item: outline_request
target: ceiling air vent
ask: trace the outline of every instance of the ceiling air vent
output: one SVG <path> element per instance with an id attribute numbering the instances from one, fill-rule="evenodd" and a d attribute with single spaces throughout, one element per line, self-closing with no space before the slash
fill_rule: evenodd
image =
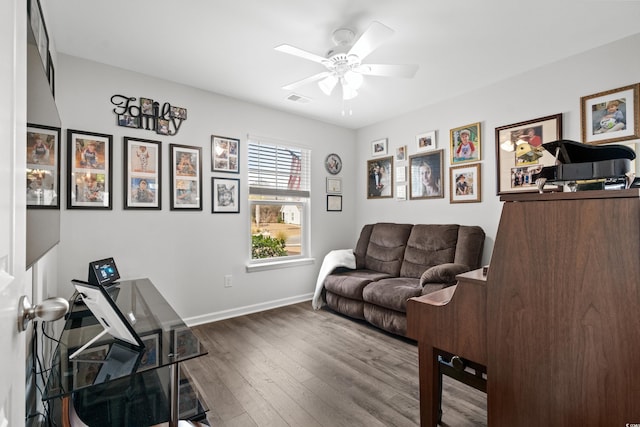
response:
<path id="1" fill-rule="evenodd" d="M 311 102 L 311 99 L 294 93 L 292 93 L 286 98 L 289 100 L 294 102 L 303 104 L 307 104 Z"/>

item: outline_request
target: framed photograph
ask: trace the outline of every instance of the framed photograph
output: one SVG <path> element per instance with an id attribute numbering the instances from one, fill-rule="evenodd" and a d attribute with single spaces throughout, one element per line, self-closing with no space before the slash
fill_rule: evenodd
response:
<path id="1" fill-rule="evenodd" d="M 28 0 L 28 12 L 30 20 L 30 23 L 35 40 L 45 72 L 49 70 L 48 64 L 49 56 L 49 38 L 44 19 L 40 2 L 39 0 Z"/>
<path id="2" fill-rule="evenodd" d="M 409 157 L 409 171 L 410 177 L 409 181 L 410 189 L 410 200 L 419 199 L 444 198 L 444 193 L 443 185 L 444 181 L 444 163 L 443 158 L 444 154 L 444 150 L 436 150 L 426 153 L 413 155 Z"/>
<path id="3" fill-rule="evenodd" d="M 173 330 L 173 349 L 174 357 L 178 360 L 189 358 L 198 355 L 200 352 L 200 342 L 190 329 L 187 326 Z"/>
<path id="4" fill-rule="evenodd" d="M 450 130 L 450 142 L 451 164 L 455 164 L 467 162 L 479 161 L 481 158 L 481 139 L 480 124 L 479 122 L 456 128 Z"/>
<path id="5" fill-rule="evenodd" d="M 112 135 L 67 129 L 67 209 L 112 209 L 112 143 Z"/>
<path id="6" fill-rule="evenodd" d="M 602 144 L 636 139 L 640 138 L 640 102 L 639 94 L 640 84 L 631 85 L 587 96 L 581 97 L 581 107 L 582 137 L 583 143 L 594 144 Z"/>
<path id="7" fill-rule="evenodd" d="M 388 150 L 388 139 L 384 138 L 383 139 L 379 139 L 371 142 L 371 155 L 372 157 L 383 156 L 387 154 Z"/>
<path id="8" fill-rule="evenodd" d="M 450 168 L 450 203 L 470 203 L 481 202 L 481 163 L 458 166 Z"/>
<path id="9" fill-rule="evenodd" d="M 326 180 L 326 192 L 330 194 L 340 194 L 342 191 L 342 180 L 339 178 L 331 177 L 327 177 Z"/>
<path id="10" fill-rule="evenodd" d="M 406 182 L 406 166 L 399 166 L 395 168 L 396 174 L 396 181 L 397 183 L 401 183 Z"/>
<path id="11" fill-rule="evenodd" d="M 187 109 L 183 107 L 181 107 L 171 106 L 170 111 L 170 116 L 171 118 L 175 118 L 183 120 L 187 120 Z"/>
<path id="12" fill-rule="evenodd" d="M 212 177 L 211 181 L 212 195 L 212 213 L 240 213 L 240 205 L 239 190 L 240 180 L 238 179 L 220 178 Z"/>
<path id="13" fill-rule="evenodd" d="M 156 133 L 163 135 L 169 135 L 170 133 L 169 126 L 169 120 L 160 118 L 158 118 L 157 121 Z M 137 117 L 135 123 L 140 118 L 138 117 Z"/>
<path id="14" fill-rule="evenodd" d="M 392 198 L 393 196 L 393 156 L 377 159 L 367 161 L 367 199 Z"/>
<path id="15" fill-rule="evenodd" d="M 171 191 L 170 210 L 202 210 L 202 173 L 201 148 L 199 147 L 174 144 L 170 144 L 170 175 Z"/>
<path id="16" fill-rule="evenodd" d="M 78 358 L 72 359 L 73 369 L 76 373 L 73 378 L 73 387 L 76 389 L 82 387 L 88 386 L 93 384 L 106 358 L 110 348 L 109 344 L 104 344 L 88 348 L 81 353 Z M 73 349 L 69 348 L 69 354 L 73 354 L 77 349 Z"/>
<path id="17" fill-rule="evenodd" d="M 554 155 L 543 149 L 542 144 L 562 139 L 562 113 L 548 116 L 495 128 L 497 180 L 497 195 L 510 193 L 529 192 L 539 191 L 532 177 L 545 166 L 555 165 Z M 546 185 L 545 190 L 561 191 L 561 186 Z"/>
<path id="18" fill-rule="evenodd" d="M 239 139 L 227 138 L 213 135 L 211 136 L 212 172 L 220 172 L 239 173 L 239 155 L 240 143 Z"/>
<path id="19" fill-rule="evenodd" d="M 138 372 L 155 368 L 160 366 L 161 348 L 161 342 L 160 338 L 162 333 L 161 331 L 155 331 L 152 333 L 141 337 L 141 339 L 144 344 L 144 353 L 142 354 L 138 368 Z"/>
<path id="20" fill-rule="evenodd" d="M 124 174 L 123 178 L 124 190 L 124 209 L 161 209 L 161 141 L 124 137 Z"/>
<path id="21" fill-rule="evenodd" d="M 140 99 L 140 113 L 145 116 L 153 116 L 154 114 L 154 100 L 150 98 L 142 97 Z"/>
<path id="22" fill-rule="evenodd" d="M 38 125 L 28 123 L 27 127 L 26 174 L 27 208 L 54 209 L 59 209 L 60 179 L 60 142 L 61 132 L 60 128 Z"/>
<path id="23" fill-rule="evenodd" d="M 416 136 L 416 147 L 418 152 L 427 151 L 436 149 L 437 145 L 436 132 L 435 130 L 423 133 Z"/>
<path id="24" fill-rule="evenodd" d="M 406 200 L 407 196 L 406 191 L 407 186 L 405 185 L 396 185 L 396 199 L 399 200 Z"/>
<path id="25" fill-rule="evenodd" d="M 342 211 L 342 196 L 340 195 L 327 195 L 327 211 Z"/>
<path id="26" fill-rule="evenodd" d="M 397 148 L 396 149 L 395 160 L 399 162 L 403 162 L 406 160 L 407 156 L 407 146 L 405 145 L 406 146 L 401 146 Z"/>

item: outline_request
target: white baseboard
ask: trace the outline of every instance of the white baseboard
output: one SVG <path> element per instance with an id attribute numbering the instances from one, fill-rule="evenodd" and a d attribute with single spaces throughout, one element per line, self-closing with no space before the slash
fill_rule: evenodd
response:
<path id="1" fill-rule="evenodd" d="M 211 313 L 204 315 L 183 318 L 184 322 L 190 327 L 217 321 L 241 316 L 254 313 L 307 301 L 311 301 L 313 297 L 313 293 L 301 295 L 278 300 L 270 301 L 223 311 Z"/>

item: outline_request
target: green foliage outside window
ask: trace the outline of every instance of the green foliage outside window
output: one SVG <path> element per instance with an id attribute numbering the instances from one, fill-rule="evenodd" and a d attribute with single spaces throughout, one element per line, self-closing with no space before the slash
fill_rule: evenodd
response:
<path id="1" fill-rule="evenodd" d="M 288 254 L 285 248 L 285 244 L 286 242 L 284 238 L 274 238 L 269 236 L 265 236 L 261 234 L 254 234 L 252 237 L 252 259 L 270 258 L 275 257 L 287 256 Z"/>

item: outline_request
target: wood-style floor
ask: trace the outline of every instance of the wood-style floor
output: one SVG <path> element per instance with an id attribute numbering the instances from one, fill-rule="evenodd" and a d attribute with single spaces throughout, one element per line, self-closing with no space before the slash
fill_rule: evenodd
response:
<path id="1" fill-rule="evenodd" d="M 418 353 L 415 343 L 382 332 L 364 323 L 347 318 L 328 310 L 313 311 L 310 301 L 272 310 L 198 326 L 193 328 L 210 354 L 185 363 L 187 370 L 202 392 L 202 398 L 209 407 L 208 420 L 212 426 L 234 427 L 239 426 L 346 427 L 399 426 L 414 427 L 419 425 Z M 443 398 L 443 424 L 450 426 L 486 426 L 486 395 L 445 376 Z"/>

